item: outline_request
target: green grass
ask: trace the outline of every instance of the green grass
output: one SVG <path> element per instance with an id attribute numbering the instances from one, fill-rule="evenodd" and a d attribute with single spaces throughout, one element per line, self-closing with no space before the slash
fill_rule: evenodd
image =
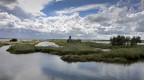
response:
<path id="1" fill-rule="evenodd" d="M 81 61 L 82 62 L 88 61 L 92 61 L 113 62 L 128 62 L 135 61 L 139 60 L 144 59 L 144 46 L 112 46 L 108 44 L 99 44 L 91 42 L 73 43 L 67 43 L 66 40 L 48 40 L 64 47 L 35 47 L 34 45 L 42 41 L 38 41 L 34 40 L 35 41 L 28 41 L 20 42 L 13 44 L 12 45 L 8 50 L 9 51 L 12 53 L 19 54 L 29 53 L 34 52 L 42 52 L 56 55 L 60 55 L 61 57 L 64 61 L 73 62 Z M 111 49 L 111 51 L 105 52 L 102 51 L 95 48 L 102 48 Z"/>
<path id="2" fill-rule="evenodd" d="M 144 58 L 144 47 L 136 47 L 134 48 L 126 48 L 114 49 L 109 52 L 106 52 L 101 55 L 104 55 L 106 57 L 113 58 L 117 57 L 122 58 L 124 58 L 128 60 L 135 60 L 139 59 Z"/>
<path id="3" fill-rule="evenodd" d="M 100 50 L 94 49 L 96 48 L 89 45 L 86 43 L 67 43 L 64 41 L 53 40 L 53 42 L 56 42 L 58 44 L 64 45 L 66 46 L 60 47 L 56 48 L 58 47 L 36 47 L 34 51 L 32 47 L 34 47 L 34 45 L 39 41 L 27 41 L 19 43 L 12 45 L 8 51 L 12 52 L 13 53 L 21 53 L 19 52 L 23 53 L 26 53 L 33 52 L 33 51 L 38 52 L 43 52 L 52 54 L 61 55 L 65 55 L 72 54 L 70 55 L 76 54 L 80 55 L 95 54 L 103 52 Z M 32 50 L 31 52 L 31 48 Z M 29 49 L 30 48 L 30 51 Z"/>
<path id="4" fill-rule="evenodd" d="M 69 62 L 88 62 L 92 61 L 101 62 L 111 62 L 124 63 L 128 62 L 128 60 L 124 58 L 114 57 L 116 58 L 107 58 L 100 54 L 89 54 L 87 55 L 65 55 L 60 58 L 63 60 Z"/>
<path id="5" fill-rule="evenodd" d="M 113 49 L 109 52 L 104 52 L 97 54 L 80 55 L 65 55 L 61 57 L 62 59 L 69 62 L 73 62 L 73 61 L 75 62 L 80 61 L 84 62 L 82 61 L 96 61 L 111 62 L 131 62 L 144 59 L 144 47 L 137 47 L 133 48 L 125 48 Z"/>
<path id="6" fill-rule="evenodd" d="M 34 45 L 30 44 L 16 44 L 12 46 L 6 51 L 8 51 L 15 54 L 23 54 L 35 52 L 35 50 L 36 50 Z"/>
<path id="7" fill-rule="evenodd" d="M 52 42 L 60 46 L 66 46 L 67 44 L 67 40 L 61 40 L 51 39 L 53 40 L 49 40 L 47 41 Z"/>
<path id="8" fill-rule="evenodd" d="M 54 54 L 61 55 L 73 54 L 71 55 L 75 54 L 82 55 L 93 54 L 102 52 L 99 50 L 97 50 L 94 48 L 82 43 L 75 43 L 71 44 L 68 44 L 65 46 L 57 48 L 55 47 L 37 47 L 37 51 L 42 52 Z"/>

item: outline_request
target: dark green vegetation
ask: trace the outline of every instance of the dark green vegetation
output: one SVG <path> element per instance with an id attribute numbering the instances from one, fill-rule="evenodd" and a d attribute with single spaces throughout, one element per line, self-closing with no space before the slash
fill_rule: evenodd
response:
<path id="1" fill-rule="evenodd" d="M 68 44 L 63 47 L 57 47 L 59 48 L 53 47 L 36 47 L 36 50 L 40 52 L 51 53 L 51 54 L 62 55 L 75 55 L 73 54 L 82 55 L 91 54 L 96 53 L 94 54 L 99 53 L 102 51 L 97 49 L 96 50 L 93 46 L 92 48 L 91 46 L 84 43 L 74 43 L 72 44 Z"/>
<path id="2" fill-rule="evenodd" d="M 35 52 L 41 52 L 48 53 L 56 55 L 60 55 L 62 60 L 70 62 L 83 62 L 88 61 L 107 62 L 111 62 L 124 63 L 136 61 L 143 59 L 144 59 L 144 46 L 140 46 L 136 45 L 132 46 L 125 45 L 121 46 L 115 46 L 108 44 L 100 44 L 92 42 L 88 42 L 74 43 L 67 43 L 67 40 L 49 40 L 47 41 L 53 42 L 61 46 L 62 47 L 35 47 L 34 45 L 42 41 L 35 41 L 37 40 L 33 41 L 20 42 L 16 44 L 14 44 L 7 50 L 11 52 L 11 53 L 18 54 L 23 54 Z M 96 48 L 108 49 L 112 49 L 109 51 L 102 51 L 99 49 Z"/>
<path id="3" fill-rule="evenodd" d="M 11 43 L 13 42 L 8 42 L 8 45 L 13 45 L 6 51 L 12 52 L 10 53 L 18 54 L 31 53 L 36 51 L 35 45 L 39 43 L 41 41 L 37 40 L 34 40 L 30 41 L 21 41 L 17 42 L 13 43 L 15 42 Z"/>
<path id="4" fill-rule="evenodd" d="M 28 53 L 36 52 L 34 51 L 36 50 L 34 46 L 35 45 L 29 44 L 16 44 L 12 46 L 8 49 L 9 52 L 17 54 Z"/>
<path id="5" fill-rule="evenodd" d="M 16 44 L 18 42 L 14 42 L 4 41 L 5 42 L 0 42 L 0 47 L 5 45 L 9 45 Z"/>
<path id="6" fill-rule="evenodd" d="M 50 40 L 50 42 L 54 42 L 61 46 L 61 47 L 56 48 L 58 47 L 36 47 L 31 43 L 32 44 L 28 43 L 15 44 L 8 49 L 8 51 L 9 51 L 16 54 L 21 53 L 37 52 L 42 52 L 54 54 L 58 55 L 62 55 L 75 54 L 82 55 L 82 54 L 86 55 L 87 54 L 99 53 L 102 51 L 98 49 L 94 49 L 96 48 L 92 46 L 94 45 L 90 43 L 67 43 L 66 40 Z"/>
<path id="7" fill-rule="evenodd" d="M 62 59 L 66 61 L 71 62 L 76 61 L 74 62 L 81 61 L 83 62 L 88 61 L 96 61 L 111 62 L 118 62 L 123 63 L 123 62 L 125 63 L 130 62 L 134 62 L 138 60 L 142 60 L 144 57 L 144 47 L 137 47 L 133 48 L 124 48 L 112 49 L 111 51 L 107 52 L 103 52 L 96 54 L 80 55 L 68 55 L 62 56 Z"/>
<path id="8" fill-rule="evenodd" d="M 135 36 L 132 38 L 131 38 L 127 36 L 128 37 L 118 35 L 117 37 L 113 37 L 110 39 L 111 45 L 115 45 L 119 46 L 128 45 L 133 46 L 138 44 L 136 43 L 141 43 L 142 42 L 140 37 L 139 36 L 135 37 Z"/>

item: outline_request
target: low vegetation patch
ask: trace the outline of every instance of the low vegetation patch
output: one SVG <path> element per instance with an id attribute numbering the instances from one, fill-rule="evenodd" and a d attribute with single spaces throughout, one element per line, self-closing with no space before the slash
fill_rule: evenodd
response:
<path id="1" fill-rule="evenodd" d="M 83 62 L 88 61 L 96 61 L 111 62 L 125 62 L 123 63 L 127 62 L 131 62 L 139 60 L 142 60 L 144 57 L 144 47 L 137 47 L 133 48 L 127 48 L 113 49 L 111 51 L 107 52 L 102 52 L 98 54 L 94 54 L 82 55 L 65 55 L 61 57 L 64 61 L 73 62 L 73 61 L 75 62 L 80 61 L 82 62 L 85 61 Z"/>
<path id="2" fill-rule="evenodd" d="M 91 61 L 102 62 L 113 62 L 124 63 L 128 62 L 128 60 L 124 58 L 114 57 L 116 58 L 108 58 L 104 56 L 101 54 L 91 54 L 87 55 L 65 55 L 60 58 L 63 60 L 69 62 L 87 62 Z"/>
<path id="3" fill-rule="evenodd" d="M 37 51 L 42 52 L 54 54 L 59 55 L 67 55 L 69 54 L 74 55 L 72 54 L 82 55 L 93 54 L 102 52 L 100 51 L 102 50 L 98 50 L 92 47 L 91 47 L 88 45 L 80 43 L 75 43 L 71 44 L 67 44 L 66 46 L 60 47 L 56 48 L 58 47 L 36 47 L 36 49 Z"/>
<path id="4" fill-rule="evenodd" d="M 12 53 L 16 54 L 20 54 L 36 52 L 41 52 L 53 54 L 58 55 L 60 55 L 62 60 L 70 62 L 76 62 L 80 61 L 83 62 L 88 61 L 92 61 L 113 62 L 128 62 L 135 61 L 139 60 L 144 59 L 144 46 L 137 46 L 139 45 L 131 46 L 124 45 L 122 46 L 113 46 L 109 44 L 100 44 L 92 42 L 88 42 L 74 43 L 67 43 L 66 40 L 50 40 L 48 41 L 53 42 L 61 46 L 62 47 L 35 47 L 34 45 L 41 41 L 27 41 L 15 44 L 14 44 L 7 50 L 10 51 Z M 102 51 L 99 49 L 96 48 L 112 49 L 109 51 L 105 51 L 107 52 Z"/>
<path id="5" fill-rule="evenodd" d="M 30 53 L 35 52 L 35 50 L 36 50 L 34 45 L 30 44 L 16 44 L 12 46 L 7 50 L 12 53 L 17 54 Z"/>
<path id="6" fill-rule="evenodd" d="M 137 60 L 143 58 L 144 58 L 144 47 L 136 47 L 134 48 L 126 48 L 114 49 L 109 52 L 103 53 L 102 55 L 106 56 L 104 57 L 112 58 L 119 57 L 120 58 L 124 58 L 128 60 Z"/>

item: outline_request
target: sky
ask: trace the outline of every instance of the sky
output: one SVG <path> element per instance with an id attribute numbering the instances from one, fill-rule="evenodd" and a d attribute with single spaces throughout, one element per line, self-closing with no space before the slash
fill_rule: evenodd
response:
<path id="1" fill-rule="evenodd" d="M 80 39 L 108 39 L 113 36 L 120 35 L 131 36 L 140 36 L 143 40 L 144 38 L 144 0 L 0 0 L 0 38 L 10 38 L 31 39 L 67 39 L 69 35 L 73 37 L 71 38 Z"/>

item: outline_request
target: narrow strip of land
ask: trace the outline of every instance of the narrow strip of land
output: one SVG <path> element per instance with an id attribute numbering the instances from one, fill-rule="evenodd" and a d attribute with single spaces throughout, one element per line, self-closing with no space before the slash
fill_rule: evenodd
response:
<path id="1" fill-rule="evenodd" d="M 8 50 L 10 52 L 14 54 L 25 54 L 37 52 L 41 52 L 51 54 L 57 55 L 61 56 L 61 59 L 68 62 L 85 62 L 89 61 L 104 62 L 108 62 L 123 63 L 137 61 L 144 59 L 144 46 L 137 45 L 133 46 L 126 46 L 128 45 L 120 46 L 114 46 L 110 44 L 103 44 L 91 42 L 85 42 L 71 43 L 67 43 L 67 41 L 65 40 L 49 40 L 49 42 L 52 42 L 63 47 L 56 47 L 50 46 L 46 47 L 40 46 L 34 46 L 37 44 L 43 41 L 31 41 L 21 42 L 13 44 L 12 45 Z M 110 49 L 110 51 L 103 51 L 100 49 Z"/>

